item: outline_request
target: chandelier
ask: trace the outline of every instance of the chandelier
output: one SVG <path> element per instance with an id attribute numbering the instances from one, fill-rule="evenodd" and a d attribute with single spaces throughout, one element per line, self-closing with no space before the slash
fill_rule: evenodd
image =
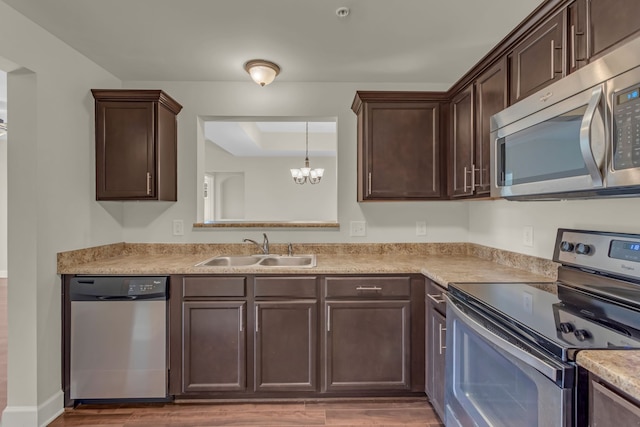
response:
<path id="1" fill-rule="evenodd" d="M 305 156 L 304 167 L 297 169 L 290 169 L 291 174 L 294 182 L 301 185 L 307 182 L 312 184 L 316 184 L 320 182 L 324 172 L 324 169 L 322 168 L 311 169 L 308 156 L 308 138 L 309 134 L 308 129 L 308 122 L 306 122 L 306 147 Z"/>

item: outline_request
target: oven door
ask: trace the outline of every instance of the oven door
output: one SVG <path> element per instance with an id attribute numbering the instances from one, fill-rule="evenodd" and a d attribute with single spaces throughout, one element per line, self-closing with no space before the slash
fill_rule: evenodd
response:
<path id="1" fill-rule="evenodd" d="M 453 297 L 447 296 L 447 338 L 445 412 L 445 424 L 449 427 L 501 427 L 531 427 L 544 426 L 567 427 L 572 424 L 572 394 L 574 366 L 563 363 L 534 349 L 530 348 L 513 334 L 492 319 Z"/>

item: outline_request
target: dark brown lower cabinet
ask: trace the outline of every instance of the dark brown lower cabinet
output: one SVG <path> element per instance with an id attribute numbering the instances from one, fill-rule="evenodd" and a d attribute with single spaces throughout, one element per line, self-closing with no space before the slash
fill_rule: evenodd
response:
<path id="1" fill-rule="evenodd" d="M 624 427 L 640 426 L 640 403 L 624 396 L 616 391 L 606 383 L 593 375 L 590 375 L 589 396 L 589 426 L 592 427 L 626 426 Z"/>
<path id="2" fill-rule="evenodd" d="M 431 348 L 430 359 L 430 370 L 432 377 L 431 392 L 430 399 L 433 407 L 442 420 L 444 417 L 445 379 L 446 320 L 445 316 L 434 310 L 431 314 L 429 329 L 430 339 L 427 345 Z"/>
<path id="3" fill-rule="evenodd" d="M 436 412 L 443 421 L 444 419 L 445 380 L 446 342 L 446 304 L 443 298 L 443 293 L 445 290 L 428 279 L 426 282 L 425 303 L 425 331 L 426 335 L 425 346 L 425 358 L 426 366 L 425 391 L 429 398 Z"/>
<path id="4" fill-rule="evenodd" d="M 300 301 L 265 301 L 255 302 L 255 342 L 254 346 L 255 386 L 255 391 L 315 391 L 317 387 L 317 304 L 316 300 L 302 300 Z"/>
<path id="5" fill-rule="evenodd" d="M 406 390 L 410 388 L 410 301 L 327 301 L 325 305 L 326 315 L 326 327 L 325 370 L 327 391 L 352 390 Z"/>
<path id="6" fill-rule="evenodd" d="M 359 396 L 416 395 L 423 393 L 424 364 L 424 279 L 419 275 L 333 276 L 293 275 L 195 275 L 191 276 L 171 276 L 172 298 L 170 305 L 170 394 L 178 398 L 230 398 L 237 399 Z"/>
<path id="7" fill-rule="evenodd" d="M 190 392 L 241 391 L 246 389 L 246 301 L 195 301 L 183 303 L 183 352 L 182 391 L 186 393 Z"/>

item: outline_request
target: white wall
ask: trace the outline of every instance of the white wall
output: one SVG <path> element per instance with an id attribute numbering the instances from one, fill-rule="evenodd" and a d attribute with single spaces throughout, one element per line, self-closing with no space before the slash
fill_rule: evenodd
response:
<path id="1" fill-rule="evenodd" d="M 466 202 L 426 202 L 356 203 L 356 151 L 357 145 L 356 116 L 350 109 L 356 90 L 444 90 L 442 86 L 407 84 L 309 83 L 287 83 L 277 81 L 263 88 L 252 82 L 247 75 L 247 82 L 220 83 L 216 82 L 123 82 L 126 88 L 158 88 L 164 90 L 184 106 L 178 118 L 178 203 L 168 204 L 126 203 L 124 208 L 125 240 L 143 242 L 239 242 L 244 238 L 259 237 L 262 230 L 223 229 L 193 230 L 188 225 L 202 220 L 202 201 L 196 195 L 202 194 L 202 176 L 197 172 L 204 173 L 204 144 L 198 145 L 197 117 L 201 115 L 216 116 L 298 116 L 337 117 L 338 163 L 338 220 L 341 225 L 340 230 L 267 230 L 272 242 L 398 242 L 439 241 L 467 241 L 468 210 Z M 367 237 L 349 237 L 349 222 L 353 220 L 365 220 L 368 224 Z M 171 236 L 172 219 L 183 219 L 185 223 L 185 236 Z M 427 221 L 428 236 L 415 236 L 415 221 Z"/>
<path id="2" fill-rule="evenodd" d="M 244 219 L 255 221 L 337 221 L 337 174 L 335 157 L 311 157 L 310 164 L 312 168 L 325 168 L 324 175 L 320 183 L 313 185 L 309 183 L 302 185 L 296 184 L 291 177 L 290 168 L 303 167 L 304 157 L 235 157 L 209 141 L 205 142 L 206 173 L 219 172 L 244 172 L 244 190 L 237 194 L 243 198 L 242 204 L 245 212 Z"/>
<path id="3" fill-rule="evenodd" d="M 8 141 L 8 237 L 9 303 L 8 406 L 2 417 L 2 426 L 42 425 L 62 410 L 60 334 L 60 278 L 56 274 L 56 252 L 122 241 L 122 204 L 104 207 L 95 202 L 93 110 L 93 100 L 89 89 L 121 87 L 120 81 L 0 1 L 0 67 L 8 71 L 8 115 L 11 131 Z"/>
<path id="4" fill-rule="evenodd" d="M 638 213 L 640 212 L 640 198 L 623 199 L 590 200 L 576 201 L 520 202 L 502 200 L 481 202 L 469 202 L 469 241 L 489 246 L 551 259 L 557 228 L 570 228 L 619 232 L 640 233 L 640 225 Z M 523 245 L 523 226 L 534 226 L 534 246 L 528 247 Z"/>
<path id="5" fill-rule="evenodd" d="M 7 134 L 0 136 L 0 278 L 7 276 L 7 189 Z M 6 82 L 6 73 L 0 69 L 0 118 L 6 122 L 6 105 L 5 103 L 7 91 Z"/>

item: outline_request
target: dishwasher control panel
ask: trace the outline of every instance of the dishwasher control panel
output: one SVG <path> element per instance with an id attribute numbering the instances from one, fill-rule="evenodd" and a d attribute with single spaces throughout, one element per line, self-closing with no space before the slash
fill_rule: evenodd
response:
<path id="1" fill-rule="evenodd" d="M 168 291 L 168 277 L 150 276 L 122 277 L 124 276 L 79 276 L 71 279 L 69 294 L 71 301 L 91 301 L 96 300 L 107 301 L 153 299 L 167 299 Z"/>
<path id="2" fill-rule="evenodd" d="M 166 278 L 131 278 L 128 283 L 128 290 L 127 294 L 130 296 L 137 296 L 155 294 L 161 294 L 166 292 Z"/>

